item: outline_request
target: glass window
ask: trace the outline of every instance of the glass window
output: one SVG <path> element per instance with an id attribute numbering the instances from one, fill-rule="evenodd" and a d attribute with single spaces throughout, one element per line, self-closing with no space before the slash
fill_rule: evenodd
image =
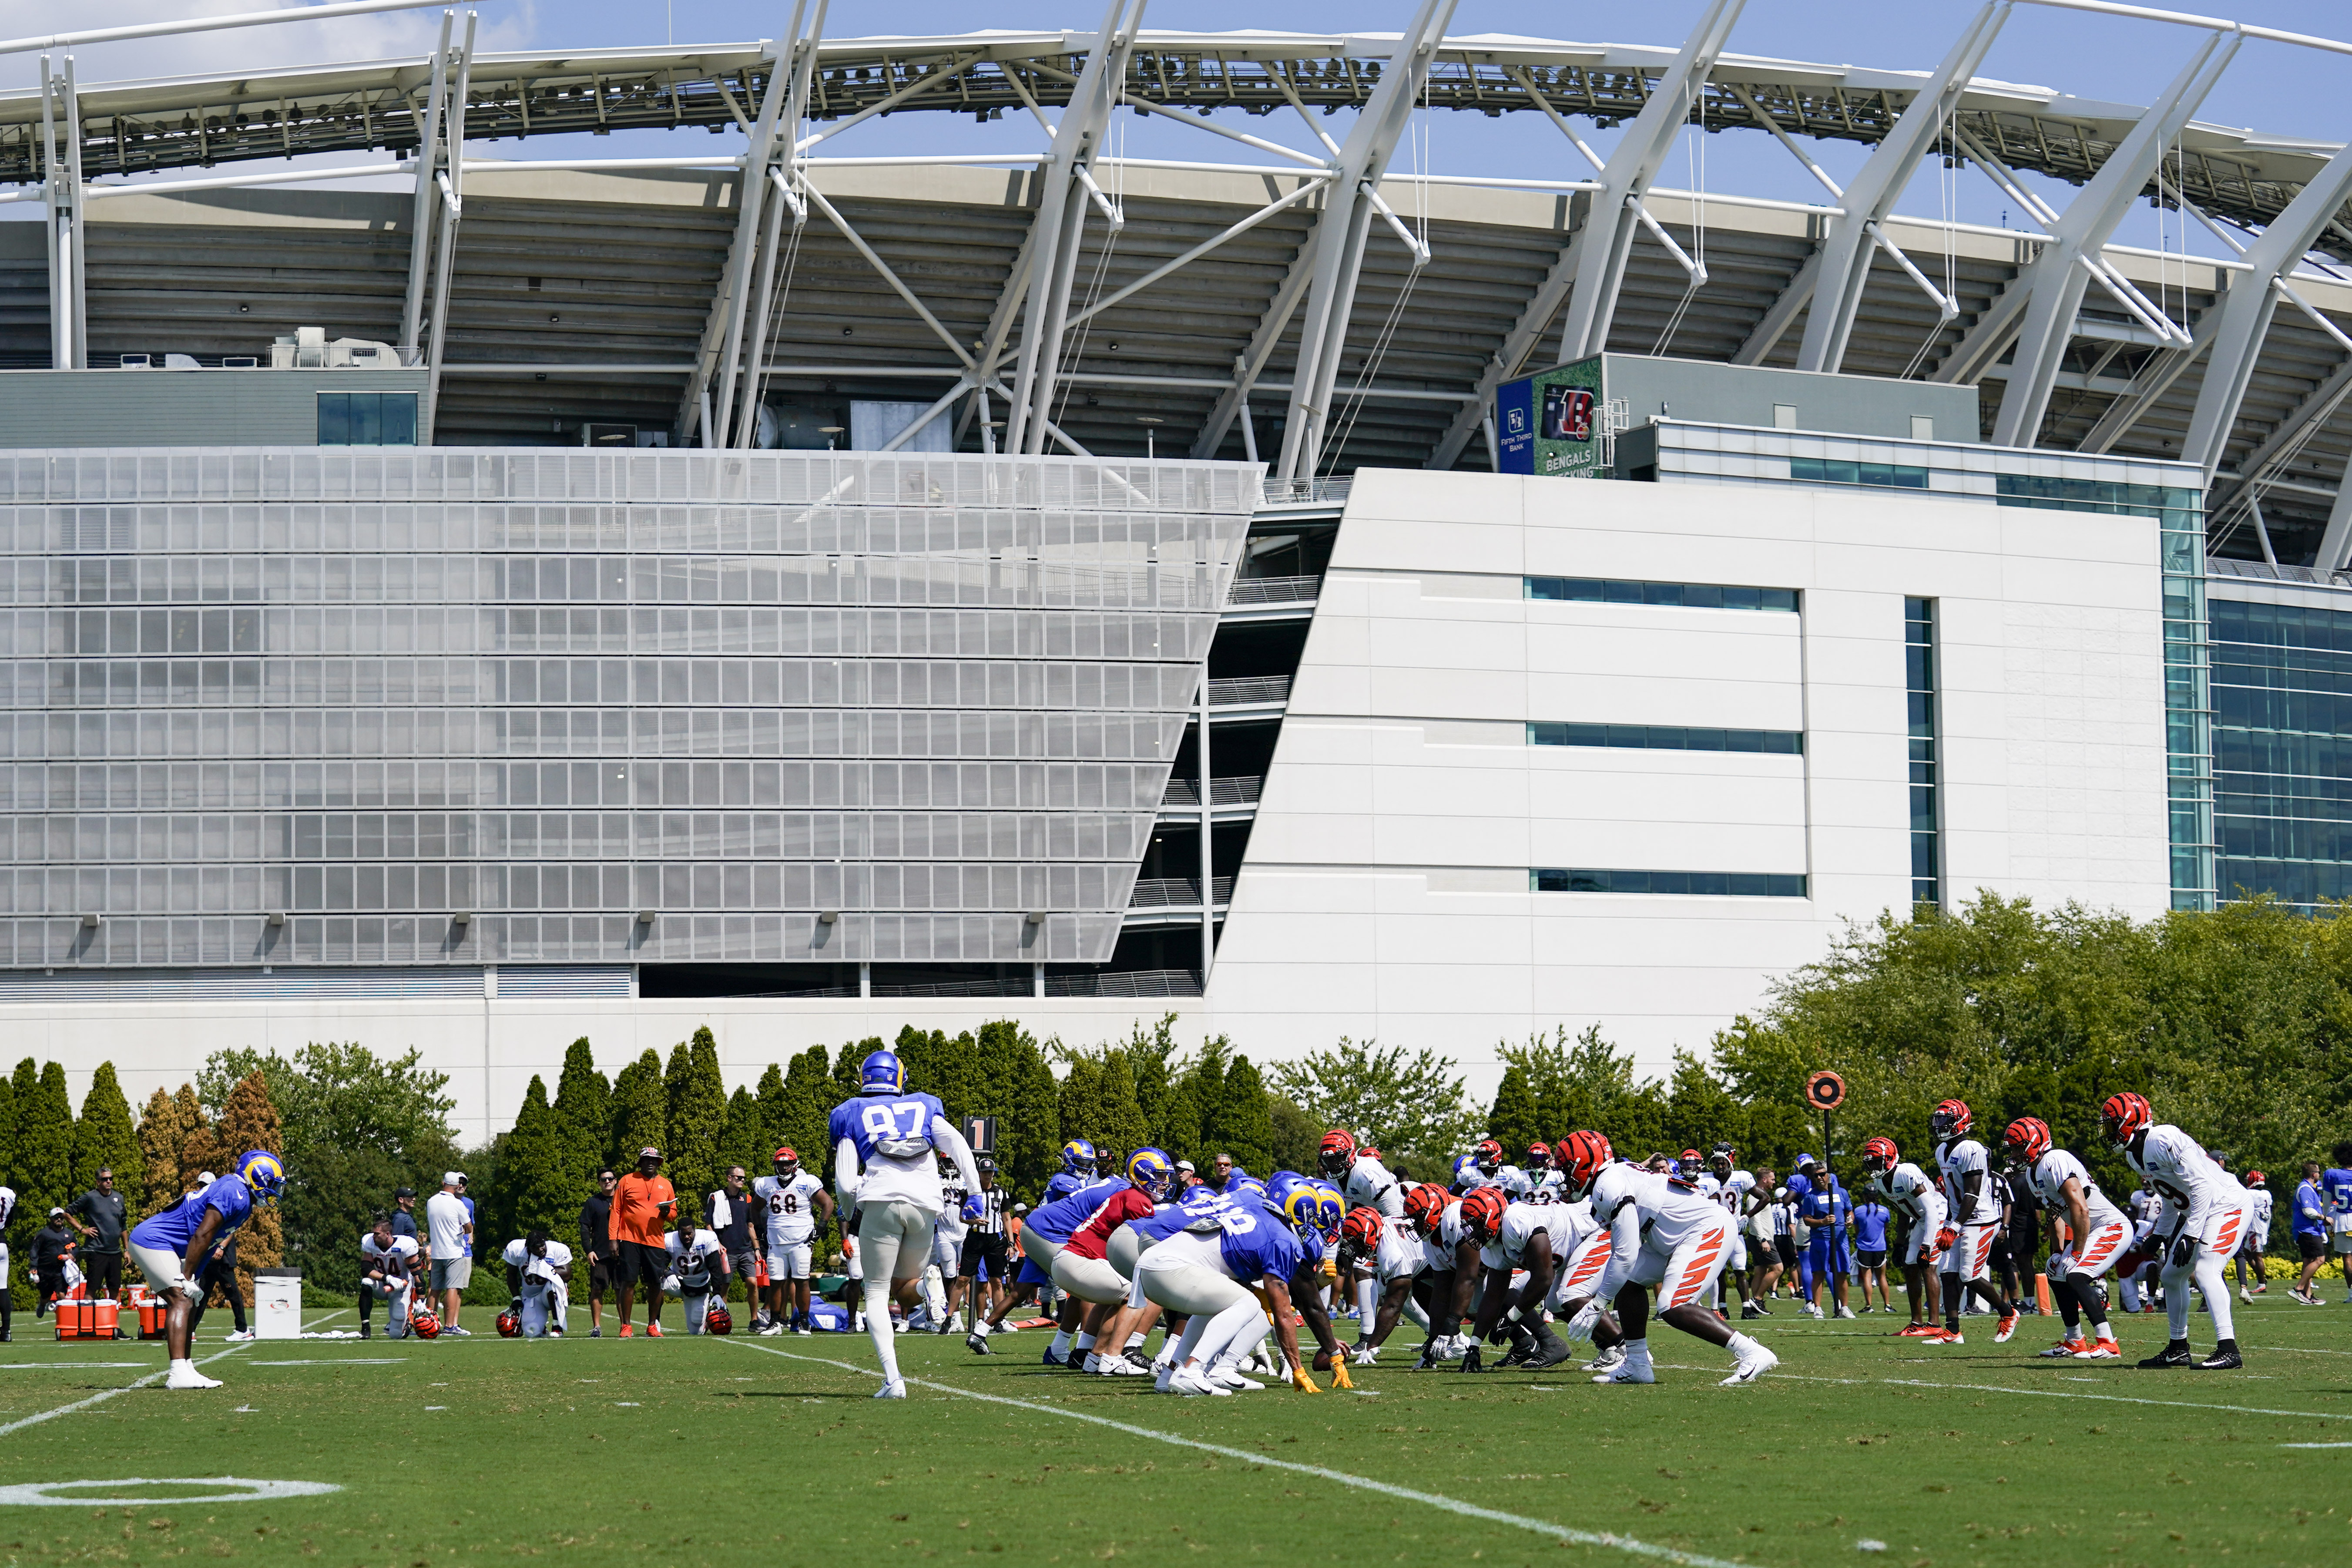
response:
<path id="1" fill-rule="evenodd" d="M 1727 897 L 1805 897 L 1807 878 L 1801 873 L 1745 873 L 1580 868 L 1533 868 L 1529 872 L 1531 891 Z"/>
<path id="2" fill-rule="evenodd" d="M 1811 457 L 1792 456 L 1789 460 L 1791 479 L 1800 483 L 1922 489 L 1928 489 L 1928 469 L 1923 467 L 1855 461 Z"/>
<path id="3" fill-rule="evenodd" d="M 1909 773 L 1912 897 L 1915 904 L 1940 905 L 1937 736 L 1935 672 L 1935 601 L 1907 596 L 1905 601 Z"/>
<path id="4" fill-rule="evenodd" d="M 1524 578 L 1525 597 L 1538 600 L 1794 612 L 1800 608 L 1797 590 L 1738 586 L 1537 576 Z"/>
<path id="5" fill-rule="evenodd" d="M 1529 745 L 1801 754 L 1802 733 L 1792 731 L 1549 721 L 1530 721 L 1527 727 Z"/>
<path id="6" fill-rule="evenodd" d="M 324 392 L 318 394 L 318 445 L 322 446 L 415 446 L 416 442 L 418 395 L 414 393 L 372 393 Z"/>

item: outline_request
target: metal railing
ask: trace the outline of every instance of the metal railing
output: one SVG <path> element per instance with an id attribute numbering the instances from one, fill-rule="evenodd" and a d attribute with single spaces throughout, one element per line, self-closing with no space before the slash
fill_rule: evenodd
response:
<path id="1" fill-rule="evenodd" d="M 1321 575 L 1235 578 L 1226 601 L 1229 605 L 1237 605 L 1311 602 L 1318 598 Z"/>
<path id="2" fill-rule="evenodd" d="M 1200 902 L 1200 884 L 1197 879 L 1159 879 L 1139 878 L 1130 899 L 1129 909 L 1198 906 Z M 1214 903 L 1222 905 L 1230 901 L 1234 879 L 1228 875 L 1214 878 L 1212 886 Z"/>
<path id="3" fill-rule="evenodd" d="M 1203 994 L 1199 973 L 1189 968 L 1128 972 L 1103 972 L 1083 974 L 1047 975 L 1045 993 L 1049 996 L 1097 996 L 1118 997 L 1192 996 Z"/>
<path id="4" fill-rule="evenodd" d="M 1289 676 L 1213 679 L 1208 682 L 1210 707 L 1218 707 L 1285 702 L 1289 695 L 1293 678 Z"/>
<path id="5" fill-rule="evenodd" d="M 1263 488 L 1265 504 L 1270 506 L 1325 505 L 1345 504 L 1353 482 L 1350 478 L 1321 479 L 1265 481 Z"/>
<path id="6" fill-rule="evenodd" d="M 1001 978 L 979 978 L 964 981 L 917 984 L 877 984 L 872 986 L 872 995 L 878 997 L 977 997 L 1027 996 L 1034 994 L 1034 981 L 1031 974 Z"/>
<path id="7" fill-rule="evenodd" d="M 1211 806 L 1254 805 L 1261 799 L 1263 775 L 1237 775 L 1227 777 L 1213 777 L 1210 781 Z M 1197 807 L 1200 804 L 1196 779 L 1178 777 L 1171 779 L 1163 795 L 1161 808 Z"/>

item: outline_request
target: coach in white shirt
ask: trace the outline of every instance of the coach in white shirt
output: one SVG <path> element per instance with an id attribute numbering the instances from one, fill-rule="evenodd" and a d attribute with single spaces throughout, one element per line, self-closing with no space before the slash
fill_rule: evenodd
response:
<path id="1" fill-rule="evenodd" d="M 470 1282 L 473 1228 L 467 1208 L 457 1191 L 464 1179 L 460 1172 L 446 1172 L 441 1189 L 426 1202 L 426 1215 L 431 1260 L 430 1289 L 443 1303 L 442 1332 L 460 1337 L 470 1335 L 457 1324 L 462 1291 Z"/>

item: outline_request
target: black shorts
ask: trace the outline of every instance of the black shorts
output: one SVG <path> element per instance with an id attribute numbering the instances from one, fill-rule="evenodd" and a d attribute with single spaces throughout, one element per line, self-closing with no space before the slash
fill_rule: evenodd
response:
<path id="1" fill-rule="evenodd" d="M 1775 1244 L 1780 1261 L 1784 1268 L 1793 1268 L 1798 1266 L 1799 1250 L 1793 1235 L 1775 1237 Z"/>
<path id="2" fill-rule="evenodd" d="M 617 1265 L 615 1260 L 591 1255 L 588 1265 L 587 1288 L 591 1294 L 600 1296 L 612 1290 L 617 1283 L 615 1276 Z"/>
<path id="3" fill-rule="evenodd" d="M 1858 1249 L 1857 1256 L 1861 1268 L 1867 1269 L 1876 1269 L 1885 1267 L 1888 1254 L 1885 1248 Z"/>
<path id="4" fill-rule="evenodd" d="M 988 1268 L 986 1277 L 990 1281 L 1003 1283 L 1010 1273 L 1008 1262 L 1009 1243 L 1006 1236 L 972 1229 L 964 1238 L 959 1262 L 962 1276 L 969 1279 L 979 1278 L 979 1265 L 984 1262 Z"/>
<path id="5" fill-rule="evenodd" d="M 120 1296 L 122 1289 L 122 1254 L 118 1253 L 79 1253 L 78 1257 L 89 1286 L 89 1295 L 94 1299 L 102 1295 L 109 1298 Z"/>
<path id="6" fill-rule="evenodd" d="M 634 1284 L 650 1290 L 657 1289 L 671 1268 L 669 1254 L 666 1247 L 623 1241 L 615 1244 L 618 1254 L 614 1269 L 617 1282 L 625 1288 Z"/>
<path id="7" fill-rule="evenodd" d="M 2301 1260 L 2308 1262 L 2325 1256 L 2326 1245 L 2324 1237 L 2298 1232 L 2294 1237 Z"/>

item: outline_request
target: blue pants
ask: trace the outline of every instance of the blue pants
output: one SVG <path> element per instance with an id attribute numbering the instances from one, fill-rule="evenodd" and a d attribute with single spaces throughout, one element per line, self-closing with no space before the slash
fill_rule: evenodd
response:
<path id="1" fill-rule="evenodd" d="M 1825 1280 L 1845 1278 L 1851 1272 L 1843 1232 L 1823 1227 L 1812 1234 L 1801 1256 L 1801 1277 L 1802 1289 L 1808 1299 L 1813 1293 L 1816 1278 Z"/>

